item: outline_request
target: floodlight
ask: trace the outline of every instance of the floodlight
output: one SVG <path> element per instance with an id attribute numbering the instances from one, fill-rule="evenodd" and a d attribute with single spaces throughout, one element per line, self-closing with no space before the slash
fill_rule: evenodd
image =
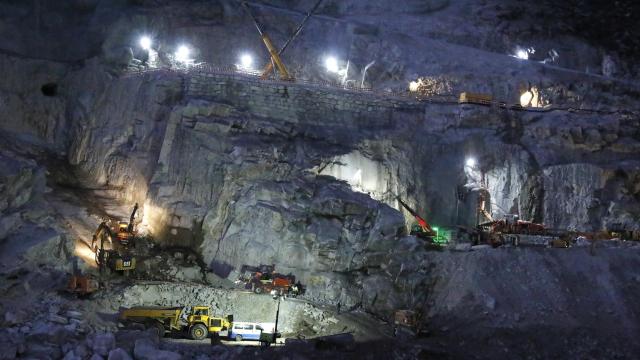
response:
<path id="1" fill-rule="evenodd" d="M 174 55 L 176 60 L 180 62 L 185 62 L 189 60 L 190 50 L 186 45 L 180 45 Z"/>
<path id="2" fill-rule="evenodd" d="M 325 65 L 328 72 L 332 72 L 336 73 L 339 71 L 338 62 L 336 58 L 332 56 L 330 56 L 325 59 Z"/>
<path id="3" fill-rule="evenodd" d="M 140 46 L 145 50 L 150 50 L 152 42 L 150 38 L 147 36 L 142 36 L 139 41 Z"/>

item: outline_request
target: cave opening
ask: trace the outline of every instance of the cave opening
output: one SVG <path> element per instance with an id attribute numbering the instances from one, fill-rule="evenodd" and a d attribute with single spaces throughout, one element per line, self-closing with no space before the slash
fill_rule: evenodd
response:
<path id="1" fill-rule="evenodd" d="M 57 95 L 58 93 L 58 84 L 56 83 L 47 83 L 41 86 L 41 91 L 44 96 L 53 97 Z"/>

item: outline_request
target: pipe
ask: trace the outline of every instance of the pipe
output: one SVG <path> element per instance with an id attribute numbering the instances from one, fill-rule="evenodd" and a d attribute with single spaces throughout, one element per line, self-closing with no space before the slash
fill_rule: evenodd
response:
<path id="1" fill-rule="evenodd" d="M 375 64 L 375 60 L 366 65 L 363 71 L 362 79 L 361 84 L 361 88 L 365 87 L 364 86 L 364 84 L 366 73 L 369 67 Z"/>
<path id="2" fill-rule="evenodd" d="M 344 75 L 341 83 L 342 83 L 343 87 L 345 84 L 347 79 L 350 63 L 350 62 L 348 59 Z"/>

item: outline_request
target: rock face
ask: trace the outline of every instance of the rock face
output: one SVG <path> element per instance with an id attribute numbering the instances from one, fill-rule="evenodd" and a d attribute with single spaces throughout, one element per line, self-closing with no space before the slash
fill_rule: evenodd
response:
<path id="1" fill-rule="evenodd" d="M 489 192 L 495 215 L 516 213 L 526 220 L 544 221 L 549 227 L 596 231 L 621 220 L 629 227 L 637 226 L 637 204 L 631 200 L 637 191 L 631 184 L 638 170 L 634 138 L 623 129 L 632 128 L 637 120 L 619 114 L 602 115 L 592 131 L 590 114 L 506 112 L 502 110 L 420 103 L 408 98 L 387 98 L 345 91 L 342 95 L 298 85 L 262 83 L 220 75 L 185 76 L 160 72 L 117 80 L 104 96 L 120 98 L 126 88 L 128 94 L 116 107 L 97 105 L 81 123 L 84 130 L 72 142 L 70 156 L 79 166 L 91 172 L 97 183 L 121 187 L 124 199 L 145 200 L 144 223 L 162 244 L 188 246 L 199 251 L 210 270 L 224 277 L 244 264 L 277 264 L 278 271 L 295 273 L 308 286 L 309 295 L 318 300 L 354 305 L 380 292 L 366 284 L 390 281 L 387 273 L 374 281 L 368 269 L 380 267 L 404 231 L 403 220 L 397 211 L 396 194 L 406 199 L 436 225 L 474 224 L 475 194 L 462 186 L 470 182 L 463 165 L 468 157 L 477 158 L 476 173 Z M 604 133 L 611 145 L 593 146 L 578 129 L 586 128 L 588 134 Z M 148 107 L 154 116 L 142 118 L 137 106 Z"/>

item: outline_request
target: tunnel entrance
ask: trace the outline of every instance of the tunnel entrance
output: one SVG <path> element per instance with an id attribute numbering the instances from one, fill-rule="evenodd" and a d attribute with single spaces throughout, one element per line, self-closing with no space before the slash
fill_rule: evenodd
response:
<path id="1" fill-rule="evenodd" d="M 55 83 L 47 83 L 41 86 L 41 91 L 44 96 L 53 97 L 57 95 L 58 91 L 58 85 Z"/>

